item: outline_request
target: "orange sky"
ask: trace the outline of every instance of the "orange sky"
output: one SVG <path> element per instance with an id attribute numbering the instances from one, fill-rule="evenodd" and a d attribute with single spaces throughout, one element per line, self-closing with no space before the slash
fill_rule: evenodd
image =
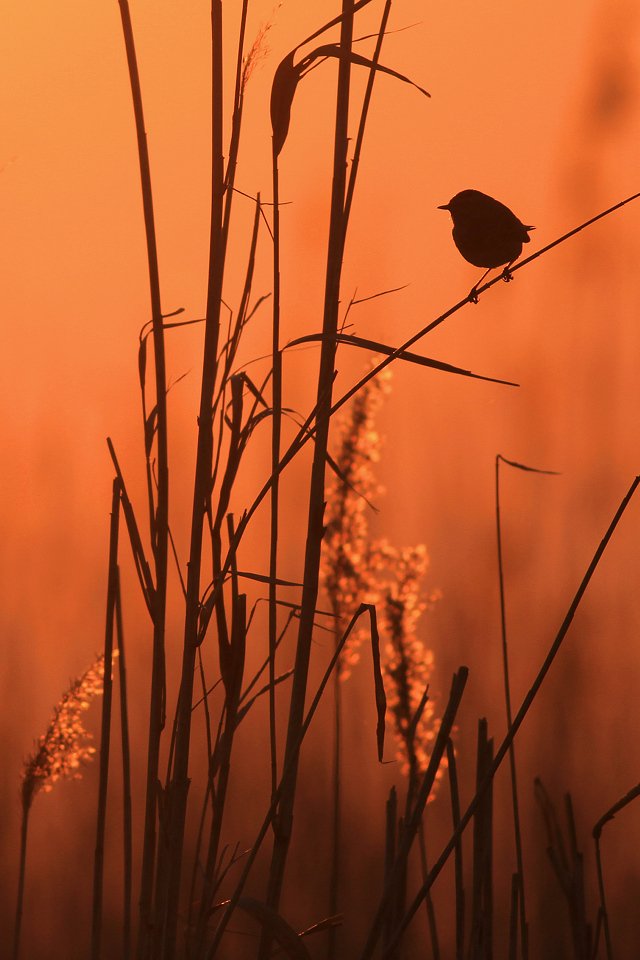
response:
<path id="1" fill-rule="evenodd" d="M 138 330 L 149 316 L 144 239 L 132 115 L 117 2 L 33 4 L 4 0 L 0 36 L 0 169 L 2 330 L 0 551 L 1 731 L 5 760 L 0 799 L 6 832 L 0 842 L 4 894 L 12 902 L 19 767 L 69 678 L 83 670 L 102 642 L 111 471 L 104 437 L 111 436 L 142 508 L 142 438 L 135 362 Z M 467 307 L 415 349 L 474 371 L 519 382 L 518 391 L 397 365 L 380 429 L 387 436 L 380 471 L 387 493 L 374 527 L 399 543 L 426 542 L 431 556 L 430 584 L 444 593 L 429 625 L 443 693 L 457 664 L 469 663 L 468 724 L 483 712 L 501 726 L 492 475 L 495 453 L 562 472 L 559 478 L 505 476 L 511 622 L 518 637 L 512 671 L 520 701 L 600 537 L 638 467 L 638 206 L 630 205 Z M 637 190 L 639 22 L 631 0 L 547 0 L 525 7 L 506 0 L 433 4 L 397 0 L 390 28 L 411 27 L 386 38 L 382 59 L 431 91 L 432 100 L 385 76 L 377 82 L 343 274 L 343 300 L 409 284 L 406 290 L 353 310 L 354 332 L 395 345 L 464 295 L 478 276 L 451 242 L 449 217 L 435 208 L 461 189 L 471 186 L 498 197 L 535 229 L 533 249 Z M 154 183 L 164 311 L 184 307 L 187 319 L 202 316 L 206 291 L 209 157 L 209 13 L 207 4 L 132 3 Z M 536 723 L 523 733 L 533 774 L 552 766 L 544 747 L 558 732 L 557 701 L 576 668 L 579 688 L 572 708 L 580 733 L 567 732 L 574 761 L 559 789 L 585 788 L 585 828 L 637 779 L 638 748 L 628 742 L 628 764 L 610 749 L 631 715 L 637 724 L 638 611 L 633 609 L 640 504 L 633 505 L 605 564 L 567 655 L 541 699 Z M 294 106 L 291 132 L 281 159 L 283 254 L 283 340 L 319 330 L 328 203 L 334 66 L 326 64 L 306 78 Z M 251 4 L 249 39 L 268 21 L 267 50 L 249 83 L 238 187 L 271 197 L 268 99 L 274 67 L 291 47 L 337 11 L 336 2 Z M 181 554 L 186 552 L 200 341 L 198 327 L 168 336 L 170 380 L 189 374 L 171 393 L 172 515 Z M 311 349 L 285 358 L 285 403 L 306 412 L 317 353 Z M 234 241 L 237 258 L 224 295 L 235 304 L 244 266 L 252 204 L 239 197 Z M 299 579 L 302 560 L 301 513 L 286 516 L 282 576 Z M 42 833 L 59 823 L 84 786 L 64 785 L 58 796 L 39 800 Z M 144 674 L 149 634 L 137 597 L 129 605 L 132 664 Z M 267 309 L 254 322 L 242 359 L 258 358 L 270 348 Z M 241 481 L 236 510 L 268 472 L 266 442 Z M 351 384 L 367 358 L 346 348 L 339 356 L 338 390 Z M 265 233 L 255 294 L 271 289 Z M 379 10 L 374 3 L 359 19 L 358 35 L 376 30 Z M 248 543 L 266 565 L 263 531 L 259 524 Z M 285 497 L 307 476 L 302 462 L 285 482 Z M 52 850 L 53 862 L 70 843 L 63 829 Z M 52 930 L 57 925 L 54 908 L 43 911 Z"/>

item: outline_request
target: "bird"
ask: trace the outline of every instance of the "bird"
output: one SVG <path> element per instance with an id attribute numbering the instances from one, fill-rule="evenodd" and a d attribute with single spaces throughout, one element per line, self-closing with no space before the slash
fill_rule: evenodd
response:
<path id="1" fill-rule="evenodd" d="M 521 255 L 523 244 L 530 241 L 529 232 L 535 228 L 522 222 L 506 205 L 486 194 L 474 189 L 467 189 L 457 193 L 448 203 L 437 207 L 450 212 L 453 222 L 453 240 L 461 255 L 473 265 L 488 268 L 470 292 L 469 298 L 474 304 L 478 302 L 477 289 L 491 269 L 504 266 L 503 280 L 508 281 L 512 279 L 509 267 Z"/>

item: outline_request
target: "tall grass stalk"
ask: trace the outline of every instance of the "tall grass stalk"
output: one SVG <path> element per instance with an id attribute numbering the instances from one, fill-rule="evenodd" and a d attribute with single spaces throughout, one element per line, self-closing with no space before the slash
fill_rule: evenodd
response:
<path id="1" fill-rule="evenodd" d="M 502 533 L 500 494 L 500 465 L 504 464 L 517 470 L 544 475 L 556 475 L 554 471 L 541 470 L 510 460 L 498 454 L 495 460 L 495 506 L 501 630 L 503 675 L 507 729 L 511 727 L 513 720 L 512 713 L 508 650 Z M 517 872 L 517 880 L 520 887 L 515 901 L 519 912 L 520 946 L 523 960 L 528 960 L 528 927 L 526 911 L 525 881 L 517 781 L 515 746 L 513 741 L 509 747 L 509 761 L 512 805 Z"/>
<path id="2" fill-rule="evenodd" d="M 163 960 L 172 960 L 175 954 L 178 912 L 179 908 L 187 800 L 194 672 L 196 651 L 203 638 L 200 632 L 200 600 L 204 523 L 206 514 L 212 518 L 211 493 L 213 462 L 214 394 L 218 372 L 222 295 L 242 107 L 241 52 L 237 58 L 236 77 L 236 98 L 232 114 L 232 147 L 225 175 L 224 154 L 223 38 L 222 0 L 212 0 L 211 12 L 212 86 L 212 171 L 209 263 L 204 344 L 189 554 L 182 666 L 176 717 L 175 753 L 168 789 L 169 812 L 166 914 L 163 939 Z M 218 579 L 214 584 L 216 620 L 220 629 L 225 617 L 221 569 L 213 571 Z M 221 671 L 226 650 L 224 631 L 218 638 Z M 248 5 L 242 3 L 240 51 Z M 220 551 L 215 532 L 212 528 L 212 549 L 215 555 Z"/>
<path id="3" fill-rule="evenodd" d="M 447 742 L 447 765 L 450 790 L 453 832 L 457 837 L 454 849 L 455 916 L 455 960 L 463 960 L 464 956 L 465 921 L 465 900 L 462 839 L 461 835 L 458 831 L 460 820 L 460 802 L 455 752 L 452 740 L 450 738 Z"/>
<path id="4" fill-rule="evenodd" d="M 498 454 L 495 460 L 495 506 L 500 606 L 503 675 L 507 729 L 511 727 L 513 721 L 511 702 L 506 615 L 500 498 L 500 464 L 504 463 L 513 467 L 534 472 L 550 473 L 547 471 L 539 471 L 508 460 Z M 524 869 L 516 768 L 515 743 L 509 745 L 509 761 L 517 872 L 519 890 L 516 902 L 519 908 L 520 928 L 520 943 L 523 960 L 528 960 L 528 927 L 526 915 L 526 902 Z"/>
<path id="5" fill-rule="evenodd" d="M 13 960 L 19 960 L 21 947 L 21 941 L 23 914 L 27 855 L 27 847 L 30 805 L 23 805 L 21 822 L 20 839 L 19 872 L 16 910 L 14 924 L 14 932 L 12 956 Z"/>
<path id="6" fill-rule="evenodd" d="M 342 702 L 340 660 L 338 663 L 334 677 L 334 711 L 332 793 L 332 838 L 329 886 L 329 914 L 334 916 L 338 912 L 340 874 L 341 870 L 340 853 L 342 845 L 341 830 L 342 801 L 341 796 L 341 774 Z M 392 0 L 386 0 L 379 29 L 362 106 L 352 162 L 346 188 L 343 228 L 345 241 L 354 196 L 366 125 L 378 65 L 391 7 Z M 335 960 L 339 929 L 331 926 L 328 933 L 327 960 Z"/>
<path id="7" fill-rule="evenodd" d="M 345 239 L 344 220 L 351 66 L 350 54 L 353 37 L 353 0 L 343 0 L 341 24 L 333 166 L 333 178 L 323 318 L 323 333 L 317 391 L 316 433 L 311 477 L 300 620 L 285 750 L 285 764 L 289 771 L 280 802 L 274 839 L 266 903 L 272 910 L 278 911 L 293 822 L 293 809 L 297 778 L 299 751 L 298 743 L 303 722 L 311 644 L 319 584 L 320 553 L 324 529 L 324 483 L 334 370 L 340 296 L 340 282 Z M 260 960 L 268 960 L 271 938 L 263 931 L 259 955 Z"/>
<path id="8" fill-rule="evenodd" d="M 511 727 L 513 721 L 511 703 L 506 614 L 500 503 L 500 464 L 503 458 L 497 454 L 495 462 L 495 506 L 497 541 L 499 587 L 503 674 L 507 729 Z M 509 749 L 509 762 L 517 871 L 516 875 L 519 887 L 517 901 L 519 908 L 520 930 L 520 942 L 523 960 L 528 960 L 525 885 L 519 805 L 518 799 L 515 745 L 511 743 Z"/>
<path id="9" fill-rule="evenodd" d="M 155 407 L 150 415 L 155 423 L 157 461 L 157 499 L 154 504 L 152 470 L 147 443 L 147 482 L 151 539 L 155 570 L 152 610 L 153 640 L 143 852 L 140 897 L 140 926 L 138 946 L 138 960 L 143 960 L 148 954 L 153 892 L 153 878 L 156 855 L 157 786 L 161 735 L 164 727 L 165 677 L 165 632 L 167 585 L 169 488 L 167 405 L 166 373 L 163 322 L 151 177 L 140 81 L 133 31 L 128 0 L 119 0 L 135 122 L 146 240 L 155 366 Z M 145 414 L 145 437 L 149 428 L 142 384 L 143 410 Z"/>
<path id="10" fill-rule="evenodd" d="M 275 139 L 272 144 L 273 226 L 273 301 L 272 324 L 272 424 L 270 522 L 269 585 L 269 613 L 268 632 L 269 654 L 269 711 L 271 790 L 272 798 L 276 791 L 278 774 L 276 724 L 276 649 L 278 600 L 277 577 L 280 471 L 279 473 L 282 417 L 282 356 L 280 348 L 280 213 L 278 156 Z"/>
<path id="11" fill-rule="evenodd" d="M 132 903 L 133 881 L 133 828 L 131 774 L 131 761 L 125 642 L 123 621 L 120 571 L 117 567 L 116 596 L 115 606 L 119 680 L 121 746 L 122 760 L 123 824 L 123 927 L 122 960 L 130 960 L 132 947 Z"/>
<path id="12" fill-rule="evenodd" d="M 96 839 L 94 865 L 92 927 L 91 936 L 91 960 L 99 960 L 101 954 L 104 870 L 104 849 L 105 839 L 111 732 L 111 716 L 113 687 L 112 678 L 112 669 L 118 586 L 118 550 L 120 507 L 120 483 L 117 477 L 113 480 L 109 548 L 108 577 L 104 650 L 104 673 L 101 730 L 100 753 L 100 766 L 96 823 Z"/>
<path id="13" fill-rule="evenodd" d="M 493 830 L 493 793 L 491 784 L 483 791 L 481 800 L 476 809 L 473 820 L 473 870 L 471 912 L 470 955 L 473 960 L 490 960 L 493 956 L 493 864 L 492 860 Z M 493 740 L 488 737 L 488 727 L 486 719 L 479 720 L 478 729 L 476 769 L 476 790 L 478 791 L 486 776 L 493 758 Z"/>

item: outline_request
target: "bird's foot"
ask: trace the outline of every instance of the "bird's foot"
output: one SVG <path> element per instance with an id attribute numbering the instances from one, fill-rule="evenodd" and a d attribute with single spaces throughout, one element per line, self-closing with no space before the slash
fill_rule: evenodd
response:
<path id="1" fill-rule="evenodd" d="M 477 287 L 473 287 L 468 296 L 468 301 L 474 304 L 478 304 L 478 296 Z"/>
<path id="2" fill-rule="evenodd" d="M 502 274 L 502 278 L 505 283 L 511 282 L 513 280 L 513 276 L 508 266 L 504 268 Z"/>

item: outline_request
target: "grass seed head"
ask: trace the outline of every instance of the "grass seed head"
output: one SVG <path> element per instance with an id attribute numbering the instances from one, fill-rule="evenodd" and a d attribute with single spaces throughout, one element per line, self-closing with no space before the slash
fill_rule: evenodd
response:
<path id="1" fill-rule="evenodd" d="M 65 778 L 81 779 L 81 767 L 92 759 L 96 752 L 91 743 L 92 735 L 85 729 L 83 718 L 93 699 L 103 693 L 104 669 L 104 658 L 101 654 L 83 675 L 73 681 L 56 706 L 46 733 L 40 737 L 33 752 L 25 762 L 22 777 L 22 803 L 25 810 L 29 809 L 38 791 L 50 792 L 57 780 Z"/>

